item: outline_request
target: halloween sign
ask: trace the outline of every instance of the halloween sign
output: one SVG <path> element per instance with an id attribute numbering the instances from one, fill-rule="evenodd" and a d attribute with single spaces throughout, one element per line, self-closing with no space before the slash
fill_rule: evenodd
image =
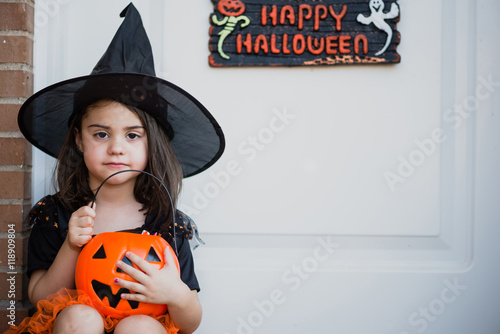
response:
<path id="1" fill-rule="evenodd" d="M 400 17 L 400 8 L 396 1 L 363 0 L 212 0 L 214 11 L 210 16 L 209 64 L 214 67 L 229 66 L 276 66 L 358 64 L 376 64 L 399 63 L 401 58 L 396 49 L 400 41 L 400 35 L 395 26 Z"/>
<path id="2" fill-rule="evenodd" d="M 77 289 L 84 291 L 90 298 L 95 309 L 105 316 L 113 316 L 119 318 L 139 314 L 144 314 L 156 316 L 163 314 L 167 311 L 167 305 L 145 303 L 121 299 L 121 293 L 134 293 L 114 283 L 114 278 L 121 278 L 127 280 L 134 281 L 129 275 L 116 266 L 117 261 L 120 260 L 132 266 L 131 262 L 125 255 L 126 251 L 130 251 L 149 262 L 154 268 L 161 269 L 165 264 L 163 254 L 164 250 L 168 248 L 176 262 L 177 269 L 179 270 L 179 265 L 174 251 L 162 237 L 155 235 L 138 234 L 122 232 L 99 233 L 83 248 L 78 258 L 75 273 L 75 281 Z"/>

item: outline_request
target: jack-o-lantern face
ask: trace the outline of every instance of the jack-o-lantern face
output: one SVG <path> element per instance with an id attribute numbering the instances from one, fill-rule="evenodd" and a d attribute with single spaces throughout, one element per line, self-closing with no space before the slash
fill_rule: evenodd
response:
<path id="1" fill-rule="evenodd" d="M 165 247 L 169 248 L 179 271 L 179 266 L 176 255 L 168 243 L 160 236 L 136 234 L 121 232 L 99 233 L 82 249 L 77 262 L 75 274 L 75 281 L 77 289 L 84 291 L 88 294 L 94 307 L 104 316 L 110 315 L 119 318 L 139 314 L 145 314 L 159 316 L 167 311 L 167 305 L 153 304 L 123 300 L 119 297 L 123 293 L 131 293 L 128 289 L 122 288 L 113 282 L 116 277 L 131 281 L 135 281 L 116 266 L 117 261 L 121 260 L 127 264 L 132 265 L 129 259 L 125 257 L 125 253 L 129 251 L 146 260 L 157 269 L 161 269 L 165 264 L 163 254 Z"/>
<path id="2" fill-rule="evenodd" d="M 245 5 L 242 1 L 238 0 L 220 0 L 218 4 L 218 9 L 221 14 L 228 16 L 238 16 L 243 14 L 245 10 Z"/>

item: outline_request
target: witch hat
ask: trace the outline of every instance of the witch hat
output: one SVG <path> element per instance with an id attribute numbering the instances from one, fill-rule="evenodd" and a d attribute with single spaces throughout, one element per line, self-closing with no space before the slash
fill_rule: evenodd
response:
<path id="1" fill-rule="evenodd" d="M 215 163 L 223 153 L 225 146 L 224 135 L 216 120 L 200 102 L 181 88 L 166 80 L 156 77 L 151 46 L 143 25 L 140 14 L 131 2 L 119 15 L 125 18 L 106 51 L 93 70 L 90 75 L 66 80 L 52 85 L 34 94 L 22 106 L 19 112 L 18 119 L 20 130 L 29 142 L 47 154 L 57 158 L 66 136 L 71 118 L 91 103 L 103 98 L 109 98 L 138 108 L 152 115 L 165 130 L 171 141 L 171 145 L 182 167 L 184 177 L 192 176 L 203 171 Z"/>

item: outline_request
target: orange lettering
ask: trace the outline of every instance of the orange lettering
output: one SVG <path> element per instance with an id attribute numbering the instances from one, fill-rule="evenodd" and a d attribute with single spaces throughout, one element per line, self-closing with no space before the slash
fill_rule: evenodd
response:
<path id="1" fill-rule="evenodd" d="M 336 14 L 332 5 L 329 6 L 329 11 L 332 16 L 336 19 L 336 29 L 337 31 L 341 31 L 341 22 L 342 18 L 346 15 L 347 9 L 347 5 L 343 5 L 342 8 L 341 12 L 340 14 Z"/>
<path id="2" fill-rule="evenodd" d="M 366 54 L 368 53 L 368 41 L 366 36 L 362 34 L 358 35 L 357 35 L 354 40 L 354 50 L 356 54 L 359 54 L 360 49 L 359 46 L 360 43 L 363 42 L 363 53 Z"/>
<path id="3" fill-rule="evenodd" d="M 267 6 L 262 6 L 261 11 L 261 25 L 263 26 L 267 25 Z"/>
<path id="4" fill-rule="evenodd" d="M 290 25 L 294 25 L 295 23 L 295 13 L 293 7 L 289 5 L 285 5 L 281 10 L 280 19 L 280 23 L 281 25 L 285 24 L 285 18 L 288 18 Z"/>
<path id="5" fill-rule="evenodd" d="M 280 51 L 276 46 L 276 36 L 277 35 L 273 34 L 271 36 L 271 52 L 277 54 L 281 53 L 280 52 Z"/>
<path id="6" fill-rule="evenodd" d="M 261 48 L 264 53 L 268 53 L 269 51 L 268 43 L 266 37 L 262 34 L 260 34 L 256 37 L 255 42 L 254 49 L 254 53 L 258 54 Z M 261 45 L 262 43 L 262 47 Z"/>
<path id="7" fill-rule="evenodd" d="M 306 44 L 304 36 L 301 34 L 296 34 L 295 36 L 294 34 L 293 43 L 292 41 L 293 49 L 294 53 L 298 55 L 302 54 L 305 50 L 306 46 Z M 300 44 L 300 48 L 299 46 Z"/>
<path id="8" fill-rule="evenodd" d="M 242 51 L 242 45 L 244 45 L 246 47 L 246 51 L 247 53 L 251 53 L 252 47 L 252 41 L 251 34 L 247 33 L 245 41 L 242 42 L 242 35 L 240 34 L 237 35 L 237 53 L 241 53 Z"/>
<path id="9" fill-rule="evenodd" d="M 336 42 L 338 36 L 327 36 L 326 39 L 326 53 L 329 54 L 337 54 L 337 50 L 335 49 L 339 46 L 338 45 Z"/>
<path id="10" fill-rule="evenodd" d="M 349 48 L 351 44 L 346 41 L 352 40 L 350 35 L 342 35 L 340 36 L 339 37 L 339 52 L 343 54 L 350 53 L 350 49 Z"/>
<path id="11" fill-rule="evenodd" d="M 326 18 L 328 14 L 327 7 L 324 5 L 316 5 L 315 7 L 314 26 L 314 30 L 319 30 L 320 19 L 324 19 Z M 320 12 L 321 11 L 324 13 L 320 14 Z"/>
<path id="12" fill-rule="evenodd" d="M 312 36 L 308 36 L 307 39 L 307 45 L 308 49 L 312 54 L 317 55 L 321 54 L 323 52 L 324 48 L 324 38 L 314 38 L 314 43 L 311 41 L 313 40 Z"/>
<path id="13" fill-rule="evenodd" d="M 303 29 L 303 22 L 304 18 L 307 20 L 311 18 L 312 16 L 312 10 L 310 5 L 306 5 L 302 4 L 303 5 L 299 5 L 298 25 L 298 29 L 301 30 Z M 307 11 L 307 14 L 304 15 L 304 11 Z"/>
<path id="14" fill-rule="evenodd" d="M 276 26 L 277 24 L 277 18 L 278 16 L 277 11 L 277 7 L 278 6 L 274 5 L 272 7 L 271 13 L 268 15 L 271 17 L 272 21 L 272 25 Z"/>
<path id="15" fill-rule="evenodd" d="M 288 36 L 287 34 L 283 34 L 283 38 L 282 45 L 283 53 L 286 54 L 290 54 L 291 52 L 288 48 Z"/>

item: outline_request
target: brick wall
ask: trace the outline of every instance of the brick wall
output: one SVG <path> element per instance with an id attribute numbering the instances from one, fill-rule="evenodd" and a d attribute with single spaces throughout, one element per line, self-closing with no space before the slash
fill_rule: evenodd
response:
<path id="1" fill-rule="evenodd" d="M 23 225 L 23 218 L 31 206 L 31 148 L 19 131 L 17 124 L 17 114 L 21 104 L 33 93 L 33 44 L 34 22 L 34 0 L 14 0 L 4 1 L 0 0 L 0 332 L 6 330 L 10 321 L 15 319 L 17 325 L 28 314 L 29 304 L 27 294 L 26 259 L 27 239 L 29 235 L 29 226 Z"/>

